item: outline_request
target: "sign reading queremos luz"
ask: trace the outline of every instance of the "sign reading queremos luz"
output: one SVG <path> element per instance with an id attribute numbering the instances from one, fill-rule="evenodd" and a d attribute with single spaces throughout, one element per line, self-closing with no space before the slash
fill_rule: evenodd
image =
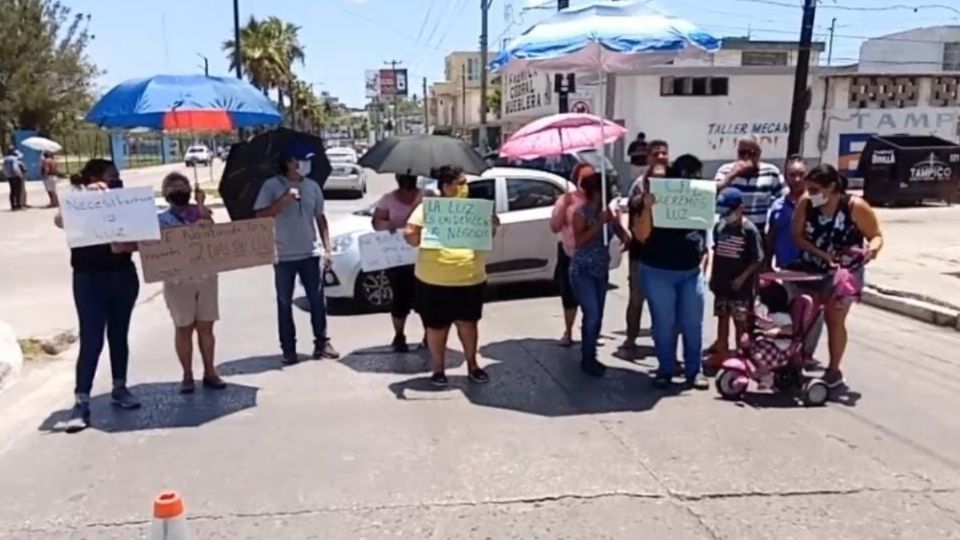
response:
<path id="1" fill-rule="evenodd" d="M 503 77 L 503 116 L 528 114 L 539 109 L 549 109 L 553 107 L 553 89 L 549 74 L 536 71 L 526 71 L 515 74 L 508 74 Z"/>

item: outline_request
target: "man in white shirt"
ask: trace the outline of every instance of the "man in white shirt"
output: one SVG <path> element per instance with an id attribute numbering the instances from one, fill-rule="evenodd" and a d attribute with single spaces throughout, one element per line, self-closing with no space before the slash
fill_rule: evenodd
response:
<path id="1" fill-rule="evenodd" d="M 765 230 L 770 206 L 783 192 L 785 183 L 779 168 L 772 164 L 760 161 L 761 149 L 758 139 L 753 135 L 738 140 L 737 161 L 721 166 L 716 175 L 718 193 L 727 187 L 737 187 L 743 195 L 743 215 L 761 230 Z"/>

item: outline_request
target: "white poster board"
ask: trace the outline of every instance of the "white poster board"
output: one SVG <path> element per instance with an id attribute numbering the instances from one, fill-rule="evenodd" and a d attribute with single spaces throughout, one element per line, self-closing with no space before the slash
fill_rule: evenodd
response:
<path id="1" fill-rule="evenodd" d="M 153 189 L 149 187 L 138 187 L 100 191 L 71 191 L 63 194 L 61 208 L 61 213 L 68 244 L 72 248 L 103 244 L 114 242 L 134 242 L 144 240 L 159 240 L 161 236 L 154 197 Z"/>
<path id="2" fill-rule="evenodd" d="M 418 251 L 407 243 L 402 233 L 391 233 L 387 231 L 377 231 L 361 235 L 358 239 L 361 261 L 361 267 L 364 272 L 373 272 L 395 267 L 411 265 L 416 262 Z"/>

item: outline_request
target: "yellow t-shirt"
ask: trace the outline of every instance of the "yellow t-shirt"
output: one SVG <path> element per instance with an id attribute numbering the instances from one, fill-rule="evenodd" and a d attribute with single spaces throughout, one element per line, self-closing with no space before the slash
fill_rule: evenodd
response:
<path id="1" fill-rule="evenodd" d="M 418 251 L 418 256 L 415 267 L 415 274 L 417 278 L 425 283 L 441 286 L 466 286 L 477 285 L 486 281 L 485 260 L 484 252 L 480 252 L 470 249 L 426 249 L 421 247 Z M 412 211 L 407 223 L 423 228 L 424 212 L 422 202 Z"/>

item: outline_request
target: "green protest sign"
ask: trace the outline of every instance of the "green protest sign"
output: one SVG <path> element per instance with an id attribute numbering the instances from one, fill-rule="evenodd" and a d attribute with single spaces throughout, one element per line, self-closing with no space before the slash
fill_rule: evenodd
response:
<path id="1" fill-rule="evenodd" d="M 420 247 L 426 249 L 470 249 L 489 252 L 492 248 L 492 231 L 493 201 L 480 199 L 444 198 L 427 198 L 423 200 L 424 222 Z"/>
<path id="2" fill-rule="evenodd" d="M 653 209 L 653 226 L 664 228 L 709 230 L 714 225 L 716 210 L 716 182 L 711 180 L 700 180 L 669 178 L 650 178 L 650 188 L 656 199 Z"/>

